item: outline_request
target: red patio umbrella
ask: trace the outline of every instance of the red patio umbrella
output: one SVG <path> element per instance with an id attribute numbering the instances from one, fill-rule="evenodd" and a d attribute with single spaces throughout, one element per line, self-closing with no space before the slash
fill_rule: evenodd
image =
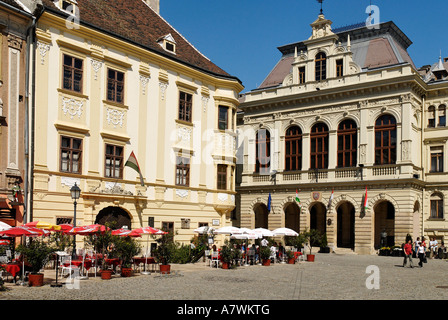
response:
<path id="1" fill-rule="evenodd" d="M 141 233 L 135 232 L 135 231 L 123 228 L 118 229 L 111 231 L 112 235 L 124 236 L 135 237 L 141 237 Z"/>
<path id="2" fill-rule="evenodd" d="M 92 225 L 91 225 L 75 227 L 68 231 L 66 234 L 73 235 L 92 235 L 98 233 L 103 233 L 110 229 L 109 228 L 103 225 L 98 224 L 94 224 Z"/>
<path id="3" fill-rule="evenodd" d="M 27 236 L 29 237 L 42 236 L 47 235 L 50 233 L 48 231 L 41 229 L 33 227 L 25 226 L 16 226 L 18 227 L 13 227 L 7 230 L 1 231 L 0 232 L 0 236 L 11 237 Z"/>

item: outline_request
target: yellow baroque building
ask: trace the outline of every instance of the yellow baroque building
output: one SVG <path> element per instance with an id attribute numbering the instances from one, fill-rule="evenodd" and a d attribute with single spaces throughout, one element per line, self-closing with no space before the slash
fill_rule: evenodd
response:
<path id="1" fill-rule="evenodd" d="M 32 190 L 29 204 L 33 220 L 41 220 L 57 223 L 74 223 L 74 203 L 70 195 L 70 188 L 76 184 L 81 188 L 81 195 L 76 208 L 76 226 L 117 221 L 116 228 L 126 226 L 130 229 L 151 226 L 174 232 L 176 241 L 187 243 L 194 235 L 193 229 L 205 225 L 216 228 L 231 224 L 231 213 L 235 206 L 236 114 L 239 93 L 243 88 L 241 82 L 214 64 L 196 49 L 158 13 L 159 1 L 123 0 L 105 1 L 43 0 L 41 10 L 37 15 L 34 68 L 35 78 L 34 100 L 30 125 L 33 131 Z M 143 178 L 142 186 L 138 172 L 124 165 L 132 153 L 136 156 Z"/>

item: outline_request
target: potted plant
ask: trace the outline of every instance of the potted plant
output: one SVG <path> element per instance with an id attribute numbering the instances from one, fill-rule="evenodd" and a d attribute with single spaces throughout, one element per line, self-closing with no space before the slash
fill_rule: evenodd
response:
<path id="1" fill-rule="evenodd" d="M 222 246 L 220 253 L 220 259 L 222 263 L 222 268 L 225 269 L 229 269 L 231 263 L 234 257 L 234 253 L 232 248 L 230 246 L 226 240 L 226 242 L 224 246 Z"/>
<path id="2" fill-rule="evenodd" d="M 85 236 L 85 245 L 91 245 L 97 253 L 101 253 L 101 269 L 100 273 L 103 280 L 110 280 L 113 270 L 109 269 L 106 258 L 111 258 L 116 257 L 117 251 L 116 252 L 117 245 L 115 244 L 119 241 L 119 236 L 112 235 L 110 228 L 106 228 L 106 231 L 97 233 L 93 235 Z"/>
<path id="3" fill-rule="evenodd" d="M 312 254 L 312 250 L 313 246 L 317 246 L 320 245 L 321 241 L 321 237 L 322 237 L 319 231 L 315 229 L 311 229 L 310 231 L 306 232 L 305 233 L 306 238 L 307 238 L 310 249 L 310 253 L 307 256 L 307 261 L 314 262 L 315 258 L 315 256 L 316 255 Z"/>
<path id="4" fill-rule="evenodd" d="M 271 252 L 270 247 L 266 246 L 261 246 L 259 251 L 260 257 L 260 258 L 262 261 L 262 265 L 265 266 L 269 266 L 270 264 L 270 258 Z"/>
<path id="5" fill-rule="evenodd" d="M 140 252 L 141 248 L 140 244 L 134 239 L 130 237 L 121 237 L 116 243 L 116 250 L 117 254 L 121 261 L 121 277 L 128 277 L 132 276 L 132 267 L 133 257 L 137 255 Z"/>
<path id="6" fill-rule="evenodd" d="M 287 258 L 288 262 L 288 264 L 295 264 L 295 259 L 294 252 L 290 250 L 287 250 L 286 253 Z"/>
<path id="7" fill-rule="evenodd" d="M 330 253 L 330 248 L 328 246 L 327 236 L 326 233 L 324 233 L 321 238 L 320 247 L 320 253 Z"/>
<path id="8" fill-rule="evenodd" d="M 174 247 L 173 236 L 172 232 L 167 234 L 164 234 L 159 238 L 156 241 L 158 244 L 157 248 L 154 254 L 159 263 L 160 273 L 163 274 L 170 274 L 170 264 L 173 257 Z"/>
<path id="9" fill-rule="evenodd" d="M 43 239 L 35 238 L 37 239 L 31 239 L 28 243 L 24 245 L 22 244 L 17 247 L 16 251 L 22 254 L 24 258 L 31 268 L 31 272 L 29 276 L 29 286 L 42 286 L 43 284 L 44 274 L 39 272 L 42 270 L 49 259 L 52 253 L 56 251 L 57 249 L 53 247 Z"/>

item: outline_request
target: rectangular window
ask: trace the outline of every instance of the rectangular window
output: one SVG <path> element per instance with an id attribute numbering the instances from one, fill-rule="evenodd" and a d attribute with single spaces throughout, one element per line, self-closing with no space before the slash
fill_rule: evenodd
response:
<path id="1" fill-rule="evenodd" d="M 192 122 L 192 95 L 184 92 L 180 92 L 179 99 L 179 115 L 178 119 L 181 120 L 188 122 Z"/>
<path id="2" fill-rule="evenodd" d="M 431 172 L 443 172 L 443 148 L 441 147 L 432 147 L 430 151 L 431 153 Z"/>
<path id="3" fill-rule="evenodd" d="M 428 110 L 428 127 L 433 128 L 435 127 L 435 108 L 434 106 L 430 106 Z"/>
<path id="4" fill-rule="evenodd" d="M 189 164 L 190 159 L 185 157 L 177 157 L 176 166 L 176 171 L 175 184 L 178 185 L 185 186 L 189 186 L 189 178 L 190 162 Z"/>
<path id="5" fill-rule="evenodd" d="M 105 156 L 105 177 L 116 178 L 123 178 L 123 147 L 119 146 L 110 145 L 106 145 Z"/>
<path id="6" fill-rule="evenodd" d="M 439 121 L 438 125 L 439 127 L 443 126 L 442 127 L 446 126 L 446 110 L 444 106 L 438 108 L 438 115 Z"/>
<path id="7" fill-rule="evenodd" d="M 217 170 L 217 189 L 222 190 L 226 190 L 227 188 L 227 165 L 219 164 L 218 163 Z"/>
<path id="8" fill-rule="evenodd" d="M 305 67 L 300 67 L 299 70 L 299 84 L 304 84 L 305 82 Z"/>
<path id="9" fill-rule="evenodd" d="M 60 157 L 60 171 L 64 172 L 75 173 L 81 173 L 82 145 L 82 140 L 80 139 L 61 136 Z"/>
<path id="10" fill-rule="evenodd" d="M 82 91 L 83 64 L 83 60 L 64 54 L 63 59 L 63 89 L 65 89 L 81 93 Z"/>
<path id="11" fill-rule="evenodd" d="M 343 61 L 342 59 L 338 59 L 337 61 L 336 59 L 336 76 L 338 77 L 342 77 L 343 75 Z"/>
<path id="12" fill-rule="evenodd" d="M 107 100 L 110 101 L 122 104 L 124 103 L 124 73 L 122 72 L 111 69 L 108 69 L 107 82 Z"/>
<path id="13" fill-rule="evenodd" d="M 162 227 L 161 229 L 166 232 L 173 233 L 174 233 L 174 222 L 162 222 Z"/>
<path id="14" fill-rule="evenodd" d="M 228 109 L 230 108 L 223 106 L 219 106 L 218 109 L 218 126 L 219 130 L 224 130 L 228 129 Z"/>

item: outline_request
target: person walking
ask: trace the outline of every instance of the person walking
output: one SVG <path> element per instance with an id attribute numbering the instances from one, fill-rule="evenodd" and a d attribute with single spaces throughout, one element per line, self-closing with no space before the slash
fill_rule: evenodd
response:
<path id="1" fill-rule="evenodd" d="M 423 240 L 419 246 L 418 249 L 418 253 L 419 263 L 418 263 L 421 268 L 423 267 L 423 264 L 426 258 L 426 245 L 423 237 Z"/>
<path id="2" fill-rule="evenodd" d="M 408 241 L 404 246 L 404 256 L 403 267 L 406 267 L 407 263 L 407 259 L 408 261 L 409 259 L 410 267 L 413 268 L 412 253 L 413 252 L 412 247 L 412 242 L 413 241 L 409 240 Z"/>
<path id="3" fill-rule="evenodd" d="M 419 258 L 418 257 L 418 247 L 420 246 L 421 240 L 420 242 L 420 237 L 417 237 L 415 242 L 414 243 L 414 248 L 415 246 L 414 251 L 415 257 Z"/>

